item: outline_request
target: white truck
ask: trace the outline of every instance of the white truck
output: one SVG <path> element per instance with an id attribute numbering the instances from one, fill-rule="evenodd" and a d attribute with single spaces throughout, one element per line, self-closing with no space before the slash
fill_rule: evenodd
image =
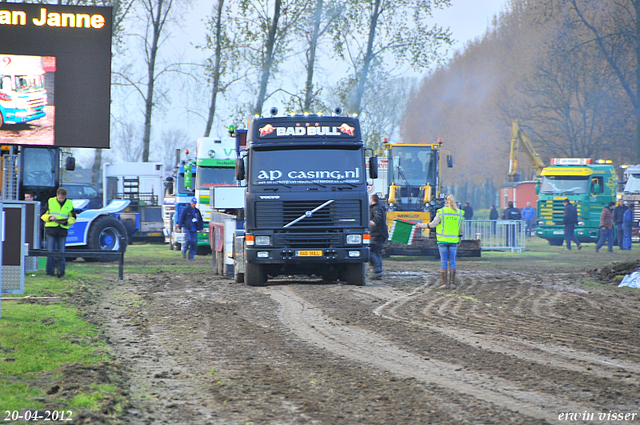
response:
<path id="1" fill-rule="evenodd" d="M 634 204 L 634 226 L 632 229 L 632 241 L 636 242 L 640 240 L 640 229 L 637 224 L 640 220 L 640 164 L 638 165 L 633 165 L 624 167 L 623 176 L 624 188 L 622 194 L 622 199 L 625 203 L 625 205 Z"/>
<path id="2" fill-rule="evenodd" d="M 162 209 L 164 193 L 164 167 L 162 163 L 126 163 L 103 163 L 103 201 L 105 206 L 116 200 L 130 201 L 128 205 L 118 213 L 119 218 L 126 229 L 130 241 L 164 242 Z"/>
<path id="3" fill-rule="evenodd" d="M 47 93 L 45 89 L 45 74 L 43 62 L 46 58 L 35 56 L 9 55 L 0 55 L 0 128 L 5 124 L 20 124 L 45 117 L 45 108 L 47 104 Z"/>
<path id="4" fill-rule="evenodd" d="M 210 252 L 209 234 L 209 223 L 213 209 L 210 202 L 210 189 L 216 187 L 234 187 L 238 185 L 235 175 L 236 143 L 233 138 L 226 137 L 224 138 L 197 138 L 196 161 L 196 174 L 193 186 L 197 203 L 197 208 L 202 212 L 204 223 L 204 232 L 198 234 L 198 244 L 197 251 L 200 255 Z"/>

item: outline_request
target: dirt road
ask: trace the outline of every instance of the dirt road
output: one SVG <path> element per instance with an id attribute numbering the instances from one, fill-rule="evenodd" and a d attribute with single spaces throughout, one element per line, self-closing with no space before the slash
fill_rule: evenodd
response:
<path id="1" fill-rule="evenodd" d="M 103 285 L 95 318 L 101 323 L 116 353 L 129 367 L 130 395 L 134 406 L 124 419 L 131 424 L 451 424 L 640 423 L 639 385 L 640 381 L 639 299 L 635 294 L 614 292 L 609 288 L 577 284 L 582 277 L 574 274 L 542 274 L 534 269 L 517 273 L 460 269 L 458 290 L 435 290 L 438 264 L 431 260 L 412 263 L 385 260 L 386 277 L 361 288 L 295 277 L 279 278 L 266 288 L 251 288 L 207 273 L 126 275 L 124 285 Z"/>

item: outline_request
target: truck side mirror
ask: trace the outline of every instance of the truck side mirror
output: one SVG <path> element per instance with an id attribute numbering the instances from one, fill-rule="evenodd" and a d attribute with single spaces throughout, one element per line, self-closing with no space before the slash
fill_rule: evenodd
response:
<path id="1" fill-rule="evenodd" d="M 369 158 L 369 177 L 372 179 L 377 179 L 378 177 L 378 158 L 374 156 L 373 156 Z"/>
<path id="2" fill-rule="evenodd" d="M 75 158 L 71 156 L 65 159 L 65 169 L 68 171 L 74 171 L 75 169 Z"/>
<path id="3" fill-rule="evenodd" d="M 538 196 L 540 192 L 540 183 L 538 182 L 535 186 L 535 192 Z"/>
<path id="4" fill-rule="evenodd" d="M 593 194 L 596 195 L 600 193 L 600 184 L 596 181 L 593 185 Z"/>
<path id="5" fill-rule="evenodd" d="M 447 166 L 448 168 L 452 168 L 453 166 L 453 156 L 449 154 L 446 156 Z"/>
<path id="6" fill-rule="evenodd" d="M 243 181 L 245 178 L 245 170 L 244 163 L 243 159 L 239 158 L 237 159 L 236 160 L 235 167 L 235 171 L 236 179 L 239 181 Z"/>

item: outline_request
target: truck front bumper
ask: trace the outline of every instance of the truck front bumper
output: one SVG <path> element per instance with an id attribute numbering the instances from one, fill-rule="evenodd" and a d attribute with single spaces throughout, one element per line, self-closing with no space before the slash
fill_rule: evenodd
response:
<path id="1" fill-rule="evenodd" d="M 325 263 L 329 264 L 334 263 L 338 264 L 351 263 L 361 263 L 369 261 L 369 247 L 357 246 L 356 247 L 324 248 L 312 249 L 314 248 L 302 249 L 279 248 L 267 247 L 247 247 L 245 251 L 245 260 L 252 263 L 265 264 L 312 264 Z"/>
<path id="2" fill-rule="evenodd" d="M 564 240 L 564 226 L 538 226 L 535 231 L 536 235 L 541 238 L 549 240 L 558 240 L 556 239 Z M 599 228 L 577 227 L 575 229 L 575 235 L 579 242 L 597 242 L 599 235 Z"/>

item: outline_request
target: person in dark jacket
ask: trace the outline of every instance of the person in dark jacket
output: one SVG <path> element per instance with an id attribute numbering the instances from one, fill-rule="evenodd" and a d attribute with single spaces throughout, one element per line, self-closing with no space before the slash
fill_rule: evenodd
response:
<path id="1" fill-rule="evenodd" d="M 623 200 L 620 200 L 618 205 L 613 211 L 613 221 L 615 229 L 615 236 L 614 245 L 617 245 L 622 251 L 623 247 L 623 229 L 622 227 L 624 214 L 627 209 Z"/>
<path id="2" fill-rule="evenodd" d="M 464 211 L 464 215 L 463 216 L 464 220 L 471 220 L 473 216 L 474 212 L 472 207 L 470 205 L 467 201 L 462 209 Z"/>
<path id="3" fill-rule="evenodd" d="M 496 234 L 496 223 L 495 221 L 500 217 L 499 213 L 496 208 L 495 205 L 491 205 L 490 211 L 489 214 L 489 218 L 492 222 L 491 223 L 491 228 L 492 234 Z"/>
<path id="4" fill-rule="evenodd" d="M 605 242 L 608 242 L 608 251 L 611 252 L 613 251 L 613 210 L 615 206 L 615 202 L 611 201 L 608 206 L 602 209 L 600 220 L 600 235 L 595 248 L 596 252 L 599 252 L 599 249 L 603 246 Z"/>
<path id="5" fill-rule="evenodd" d="M 516 247 L 518 244 L 517 235 L 521 228 L 521 214 L 520 209 L 514 206 L 513 201 L 508 201 L 507 208 L 503 211 L 502 220 L 509 220 L 515 222 L 506 224 L 506 247 Z"/>
<path id="6" fill-rule="evenodd" d="M 197 232 L 203 230 L 203 221 L 201 213 L 197 207 L 196 209 L 197 200 L 194 196 L 191 200 L 189 205 L 181 213 L 178 224 L 179 226 L 185 234 L 185 242 L 182 247 L 183 258 L 187 258 L 187 251 L 189 251 L 188 259 L 193 260 L 195 256 L 197 245 Z"/>
<path id="7" fill-rule="evenodd" d="M 622 250 L 631 250 L 632 242 L 632 231 L 634 223 L 634 204 L 632 200 L 624 214 L 623 219 L 622 228 L 624 233 L 623 236 L 623 243 Z"/>
<path id="8" fill-rule="evenodd" d="M 382 249 L 386 240 L 388 239 L 388 232 L 386 223 L 384 210 L 379 202 L 379 198 L 377 194 L 372 194 L 370 198 L 369 216 L 370 218 L 369 226 L 370 238 L 370 262 L 374 270 L 373 279 L 379 279 L 383 276 L 382 259 Z"/>
<path id="9" fill-rule="evenodd" d="M 564 235 L 566 243 L 567 249 L 571 251 L 571 241 L 575 242 L 579 251 L 582 247 L 581 243 L 577 239 L 575 235 L 575 227 L 578 221 L 577 208 L 572 204 L 568 198 L 563 201 L 564 207 L 563 221 L 564 229 Z"/>

